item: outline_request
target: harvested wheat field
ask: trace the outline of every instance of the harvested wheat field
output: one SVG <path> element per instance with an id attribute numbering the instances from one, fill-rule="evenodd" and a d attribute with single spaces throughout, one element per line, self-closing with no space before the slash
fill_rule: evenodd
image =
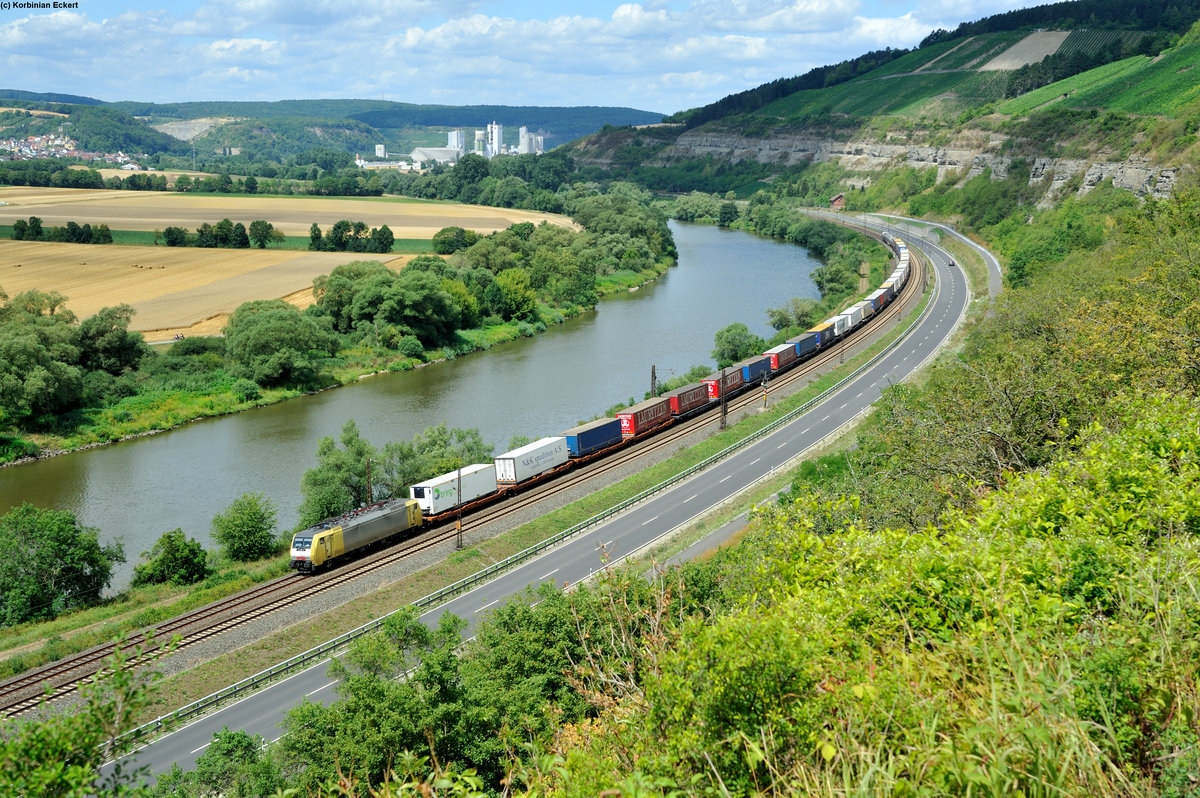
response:
<path id="1" fill-rule="evenodd" d="M 128 303 L 137 311 L 130 328 L 144 332 L 149 341 L 171 340 L 175 334 L 208 335 L 219 333 L 229 315 L 244 301 L 283 298 L 301 308 L 312 302 L 312 280 L 351 260 L 374 259 L 398 269 L 411 257 L 276 250 L 244 250 L 88 245 L 0 240 L 0 286 L 10 297 L 30 289 L 59 292 L 67 297 L 67 306 L 82 319 L 107 306 Z M 290 235 L 304 235 L 314 220 L 326 231 L 339 219 L 361 220 L 373 228 L 386 223 L 397 238 L 430 238 L 443 227 L 456 225 L 485 234 L 524 221 L 570 224 L 564 217 L 526 211 L 418 201 L 371 201 L 350 199 L 225 197 L 149 192 L 13 187 L 0 188 L 0 225 L 37 215 L 47 227 L 73 221 L 125 230 L 158 230 L 175 224 L 193 230 L 203 222 L 267 220 Z"/>
<path id="2" fill-rule="evenodd" d="M 175 333 L 216 334 L 231 312 L 247 300 L 285 297 L 301 307 L 311 302 L 311 284 L 316 276 L 329 273 L 335 266 L 358 258 L 380 260 L 397 269 L 411 256 L 388 258 L 340 253 L 314 253 L 291 250 L 223 250 L 187 248 L 105 246 L 0 240 L 0 287 L 11 297 L 27 290 L 57 291 L 67 297 L 67 307 L 82 319 L 104 307 L 127 303 L 137 311 L 130 327 L 147 333 L 147 340 L 170 339 Z"/>
<path id="3" fill-rule="evenodd" d="M 306 235 L 314 221 L 327 231 L 337 220 L 364 221 L 370 228 L 387 224 L 396 238 L 429 238 L 444 226 L 459 226 L 486 234 L 524 221 L 568 223 L 563 217 L 538 212 L 416 200 L 303 197 L 256 197 L 76 189 L 4 187 L 0 189 L 0 225 L 36 214 L 46 226 L 64 225 L 68 220 L 95 225 L 103 223 L 115 230 L 160 230 L 167 226 L 180 226 L 194 232 L 203 222 L 214 223 L 224 218 L 245 224 L 261 218 L 289 235 Z"/>

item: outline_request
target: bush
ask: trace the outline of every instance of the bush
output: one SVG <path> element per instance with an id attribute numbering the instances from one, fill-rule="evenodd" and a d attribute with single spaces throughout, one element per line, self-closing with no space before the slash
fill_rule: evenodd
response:
<path id="1" fill-rule="evenodd" d="M 258 384 L 249 379 L 241 378 L 236 381 L 232 387 L 232 391 L 236 399 L 240 402 L 247 402 L 256 400 L 261 397 L 261 390 Z"/>
<path id="2" fill-rule="evenodd" d="M 144 585 L 169 583 L 177 585 L 188 585 L 204 580 L 210 573 L 207 561 L 207 554 L 198 541 L 186 538 L 180 527 L 159 537 L 151 551 L 143 554 L 149 560 L 135 567 L 132 586 L 137 587 Z"/>
<path id="3" fill-rule="evenodd" d="M 243 562 L 262 559 L 276 553 L 278 542 L 276 536 L 276 506 L 258 493 L 246 493 L 237 499 L 222 513 L 218 513 L 212 520 L 213 537 L 222 547 L 231 560 Z"/>

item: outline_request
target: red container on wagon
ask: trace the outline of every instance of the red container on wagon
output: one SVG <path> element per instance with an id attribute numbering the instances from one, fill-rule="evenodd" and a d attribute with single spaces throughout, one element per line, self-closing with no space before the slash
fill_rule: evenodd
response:
<path id="1" fill-rule="evenodd" d="M 702 383 L 707 386 L 709 399 L 719 399 L 723 393 L 727 393 L 741 387 L 744 383 L 744 375 L 741 369 L 728 369 L 722 385 L 722 376 L 720 372 L 715 373 L 703 379 Z"/>
<path id="2" fill-rule="evenodd" d="M 693 383 L 668 392 L 661 396 L 668 399 L 672 415 L 682 415 L 708 403 L 712 400 L 709 394 L 709 386 L 704 383 Z"/>
<path id="3" fill-rule="evenodd" d="M 770 360 L 770 370 L 775 371 L 788 366 L 798 358 L 797 347 L 794 343 L 784 343 L 772 348 L 763 353 Z"/>
<path id="4" fill-rule="evenodd" d="M 633 437 L 666 421 L 671 418 L 671 409 L 669 401 L 666 397 L 658 397 L 638 403 L 627 409 L 616 413 L 616 417 L 620 420 L 622 437 Z"/>

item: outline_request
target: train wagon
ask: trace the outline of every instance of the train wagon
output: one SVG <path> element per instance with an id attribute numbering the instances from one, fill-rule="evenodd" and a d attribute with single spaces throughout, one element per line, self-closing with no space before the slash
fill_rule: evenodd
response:
<path id="1" fill-rule="evenodd" d="M 744 375 L 740 369 L 729 368 L 725 370 L 724 375 L 720 372 L 712 374 L 702 380 L 708 389 L 709 399 L 718 399 L 723 395 L 736 390 L 744 385 Z"/>
<path id="2" fill-rule="evenodd" d="M 774 372 L 787 367 L 797 360 L 798 354 L 797 346 L 793 343 L 784 343 L 770 349 L 763 353 L 768 359 L 769 368 Z"/>
<path id="3" fill-rule="evenodd" d="M 849 320 L 843 316 L 839 315 L 828 318 L 825 322 L 833 327 L 834 333 L 834 338 L 843 336 L 850 328 Z"/>
<path id="4" fill-rule="evenodd" d="M 627 409 L 615 414 L 621 424 L 622 435 L 627 438 L 640 434 L 670 419 L 671 415 L 670 402 L 664 397 L 657 397 L 638 403 Z"/>
<path id="5" fill-rule="evenodd" d="M 685 415 L 708 404 L 712 399 L 709 395 L 709 386 L 703 383 L 693 383 L 662 394 L 668 401 L 672 415 L 677 416 Z"/>
<path id="6" fill-rule="evenodd" d="M 810 331 L 799 336 L 789 339 L 788 342 L 794 344 L 797 351 L 798 357 L 804 357 L 813 352 L 818 348 L 819 336 L 816 332 Z"/>
<path id="7" fill-rule="evenodd" d="M 864 300 L 856 304 L 864 322 L 869 319 L 874 315 L 874 306 L 870 300 Z"/>
<path id="8" fill-rule="evenodd" d="M 496 467 L 494 462 L 485 464 L 473 464 L 461 468 L 461 497 L 459 493 L 460 471 L 455 470 L 414 485 L 410 487 L 410 498 L 416 500 L 426 516 L 432 516 L 497 491 Z"/>
<path id="9" fill-rule="evenodd" d="M 769 373 L 770 367 L 770 362 L 767 357 L 759 355 L 749 358 L 738 363 L 732 367 L 739 369 L 743 372 L 744 383 L 751 384 L 760 381 L 765 374 Z"/>
<path id="10" fill-rule="evenodd" d="M 848 329 L 852 329 L 856 327 L 862 322 L 863 318 L 861 310 L 857 305 L 852 305 L 838 316 L 847 318 Z"/>
<path id="11" fill-rule="evenodd" d="M 868 301 L 870 301 L 873 307 L 875 312 L 879 312 L 887 304 L 887 300 L 885 296 L 885 292 L 881 289 L 877 289 L 877 290 L 868 295 Z"/>
<path id="12" fill-rule="evenodd" d="M 290 567 L 303 572 L 309 572 L 347 554 L 366 547 L 402 532 L 419 527 L 423 520 L 418 502 L 411 499 L 395 498 L 331 519 L 297 533 L 292 540 Z"/>
<path id="13" fill-rule="evenodd" d="M 833 340 L 835 334 L 833 325 L 827 322 L 824 322 L 815 326 L 808 331 L 816 336 L 818 348 L 825 346 Z"/>
<path id="14" fill-rule="evenodd" d="M 495 457 L 496 481 L 499 486 L 518 484 L 567 463 L 569 458 L 569 452 L 565 437 L 553 436 L 540 439 Z"/>
<path id="15" fill-rule="evenodd" d="M 620 420 L 616 418 L 602 418 L 566 430 L 562 434 L 566 441 L 570 456 L 575 458 L 582 457 L 617 443 L 623 439 Z"/>

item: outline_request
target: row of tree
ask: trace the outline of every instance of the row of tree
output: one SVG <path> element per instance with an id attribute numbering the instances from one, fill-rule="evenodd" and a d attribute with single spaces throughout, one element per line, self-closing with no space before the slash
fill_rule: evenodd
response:
<path id="1" fill-rule="evenodd" d="M 54 226 L 48 229 L 44 227 L 42 218 L 32 215 L 28 220 L 18 219 L 12 223 L 12 240 L 43 241 L 90 244 L 112 244 L 113 238 L 109 225 L 102 223 L 94 227 L 89 222 L 81 225 L 74 221 L 69 221 L 63 226 Z"/>
<path id="2" fill-rule="evenodd" d="M 394 235 L 386 223 L 378 228 L 369 228 L 363 221 L 338 220 L 327 233 L 322 233 L 320 226 L 314 221 L 309 230 L 309 249 L 315 251 L 324 251 L 382 253 L 390 252 L 394 244 Z"/>
<path id="3" fill-rule="evenodd" d="M 186 228 L 175 226 L 165 227 L 162 231 L 162 239 L 166 246 L 173 247 L 191 246 L 205 248 L 248 248 L 252 246 L 262 249 L 270 243 L 283 243 L 287 237 L 266 220 L 256 220 L 251 222 L 248 228 L 240 222 L 234 223 L 227 217 L 214 224 L 205 222 L 198 227 L 194 236 L 189 234 Z"/>

